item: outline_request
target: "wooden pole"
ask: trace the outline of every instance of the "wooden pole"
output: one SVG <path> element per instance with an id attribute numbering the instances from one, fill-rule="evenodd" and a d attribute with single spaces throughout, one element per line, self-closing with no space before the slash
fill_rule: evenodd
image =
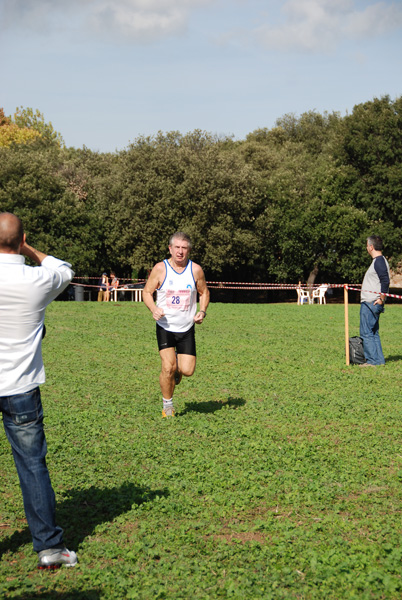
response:
<path id="1" fill-rule="evenodd" d="M 346 361 L 346 365 L 349 366 L 350 364 L 349 341 L 349 333 L 348 310 L 348 288 L 346 284 L 344 287 L 344 300 L 345 322 L 345 347 Z"/>

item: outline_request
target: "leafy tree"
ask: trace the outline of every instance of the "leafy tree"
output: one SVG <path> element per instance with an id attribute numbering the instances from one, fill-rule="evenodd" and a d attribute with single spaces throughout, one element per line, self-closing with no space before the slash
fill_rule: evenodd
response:
<path id="1" fill-rule="evenodd" d="M 94 213 L 87 200 L 86 192 L 75 188 L 76 179 L 65 176 L 68 163 L 68 156 L 56 146 L 39 149 L 32 144 L 0 149 L 0 211 L 8 211 L 17 214 L 23 221 L 29 242 L 43 251 L 66 259 L 73 264 L 75 271 L 84 274 L 91 271 L 97 259 L 97 243 L 92 231 L 96 230 L 93 226 Z"/>
<path id="2" fill-rule="evenodd" d="M 349 169 L 349 178 L 348 195 L 354 206 L 365 211 L 369 217 L 370 223 L 364 234 L 377 233 L 383 236 L 386 246 L 386 251 L 394 267 L 402 258 L 401 246 L 402 228 L 402 96 L 393 101 L 387 96 L 355 106 L 352 114 L 345 117 L 342 124 L 342 131 L 334 150 L 338 163 L 346 165 Z"/>
<path id="3" fill-rule="evenodd" d="M 64 141 L 60 133 L 55 131 L 51 122 L 46 123 L 43 115 L 37 108 L 35 111 L 31 108 L 18 107 L 15 113 L 12 120 L 19 128 L 37 132 L 42 140 L 47 143 L 54 143 L 60 147 L 64 147 Z"/>
<path id="4" fill-rule="evenodd" d="M 338 115 L 322 118 L 315 113 L 307 113 L 298 119 L 291 115 L 277 121 L 277 127 L 270 131 L 260 129 L 248 136 L 246 144 L 241 150 L 249 161 L 261 172 L 266 188 L 265 208 L 257 220 L 256 226 L 264 253 L 259 267 L 265 268 L 271 280 L 284 281 L 308 280 L 313 283 L 319 273 L 321 279 L 333 280 L 341 276 L 345 278 L 355 276 L 358 271 L 353 265 L 360 265 L 362 260 L 350 261 L 350 256 L 356 257 L 357 252 L 361 252 L 359 237 L 362 229 L 368 221 L 365 211 L 357 209 L 345 196 L 343 185 L 347 180 L 347 170 L 334 163 L 331 150 L 336 138 L 340 121 Z"/>
<path id="5" fill-rule="evenodd" d="M 341 118 L 338 112 L 329 114 L 325 112 L 323 115 L 315 111 L 309 111 L 304 113 L 298 118 L 292 114 L 285 115 L 276 121 L 276 129 L 282 131 L 282 140 L 292 141 L 296 143 L 301 143 L 304 149 L 314 155 L 317 155 L 326 150 L 328 146 L 337 132 Z"/>
<path id="6" fill-rule="evenodd" d="M 385 97 L 355 107 L 352 114 L 342 118 L 336 113 L 321 115 L 315 111 L 281 117 L 272 129 L 260 129 L 250 133 L 244 141 L 216 137 L 198 130 L 185 135 L 175 132 L 139 138 L 125 150 L 114 154 L 94 153 L 87 149 L 65 148 L 61 137 L 37 110 L 19 108 L 12 119 L 0 111 L 0 210 L 11 210 L 22 217 L 31 241 L 43 250 L 70 259 L 79 275 L 92 274 L 112 268 L 122 276 L 146 271 L 167 254 L 168 237 L 176 230 L 186 230 L 194 239 L 193 257 L 204 266 L 208 279 L 294 282 L 300 279 L 313 281 L 360 280 L 364 268 L 364 238 L 375 231 L 384 236 L 387 254 L 395 266 L 401 260 L 402 144 L 401 99 L 393 101 Z"/>
<path id="7" fill-rule="evenodd" d="M 5 116 L 4 109 L 0 108 L 0 147 L 8 147 L 14 144 L 24 144 L 29 143 L 37 139 L 41 135 L 38 131 L 25 127 L 21 127 L 12 122 L 10 118 Z"/>
<path id="8" fill-rule="evenodd" d="M 120 154 L 120 161 L 113 178 L 113 202 L 107 206 L 113 222 L 110 240 L 110 252 L 117 248 L 119 260 L 135 269 L 148 269 L 167 254 L 168 239 L 173 232 L 180 229 L 188 231 L 194 240 L 193 260 L 199 260 L 210 276 L 240 276 L 241 271 L 251 266 L 258 255 L 259 249 L 254 232 L 254 222 L 260 201 L 257 177 L 236 152 L 217 139 L 199 130 L 183 136 L 177 132 L 159 134 L 154 138 L 139 138 L 125 151 Z"/>

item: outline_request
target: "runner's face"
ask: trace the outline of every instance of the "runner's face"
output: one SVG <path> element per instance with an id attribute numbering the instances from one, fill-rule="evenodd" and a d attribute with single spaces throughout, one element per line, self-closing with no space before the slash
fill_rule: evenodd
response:
<path id="1" fill-rule="evenodd" d="M 181 239 L 175 238 L 172 244 L 169 248 L 173 261 L 178 265 L 183 265 L 187 264 L 189 253 L 190 251 L 189 246 L 187 241 Z"/>

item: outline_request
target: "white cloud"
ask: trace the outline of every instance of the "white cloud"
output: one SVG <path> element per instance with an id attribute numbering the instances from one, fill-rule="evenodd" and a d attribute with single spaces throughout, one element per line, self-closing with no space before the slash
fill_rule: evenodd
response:
<path id="1" fill-rule="evenodd" d="M 357 9 L 354 0 L 287 0 L 284 4 L 282 9 L 285 19 L 283 23 L 278 25 L 264 24 L 253 30 L 252 36 L 265 46 L 273 48 L 286 50 L 325 51 L 332 50 L 343 40 L 365 39 L 391 32 L 402 26 L 402 5 L 395 3 L 390 3 L 384 1 L 372 4 L 363 9 Z"/>
<path id="2" fill-rule="evenodd" d="M 188 0 L 176 0 L 172 2 L 165 0 L 121 0 L 117 1 L 102 0 L 96 2 L 89 20 L 91 28 L 99 34 L 116 36 L 121 36 L 125 39 L 141 41 L 162 38 L 180 33 L 186 28 L 188 16 Z"/>
<path id="3" fill-rule="evenodd" d="M 193 13 L 198 7 L 209 6 L 215 39 L 224 44 L 231 43 L 244 44 L 257 42 L 266 47 L 283 50 L 301 50 L 314 52 L 331 51 L 343 40 L 367 39 L 394 31 L 402 26 L 402 2 L 398 0 L 174 0 L 0 0 L 0 31 L 12 31 L 18 28 L 48 35 L 65 31 L 74 35 L 74 39 L 90 39 L 94 37 L 104 40 L 140 43 L 180 35 L 187 30 Z M 242 21 L 245 11 L 248 19 Z M 220 19 L 215 23 L 215 19 L 218 14 Z"/>
<path id="4" fill-rule="evenodd" d="M 172 2 L 167 2 L 163 0 L 120 0 L 116 2 L 106 1 L 96 2 L 95 9 L 90 16 L 89 23 L 92 29 L 99 34 L 116 37 L 121 36 L 124 40 L 144 41 L 162 38 L 180 33 L 186 29 L 188 16 L 188 2 L 184 0 Z"/>
<path id="5" fill-rule="evenodd" d="M 384 2 L 380 2 L 370 6 L 360 13 L 356 11 L 351 15 L 348 21 L 345 25 L 345 34 L 352 36 L 357 36 L 366 38 L 372 36 L 383 35 L 402 27 L 402 8 L 400 4 L 388 4 Z"/>
<path id="6" fill-rule="evenodd" d="M 79 31 L 83 34 L 94 34 L 105 39 L 113 39 L 133 41 L 145 41 L 179 34 L 186 29 L 191 10 L 213 0 L 3 0 L 0 16 L 0 30 L 20 28 L 34 30 L 40 33 L 52 31 L 55 27 L 59 30 Z"/>

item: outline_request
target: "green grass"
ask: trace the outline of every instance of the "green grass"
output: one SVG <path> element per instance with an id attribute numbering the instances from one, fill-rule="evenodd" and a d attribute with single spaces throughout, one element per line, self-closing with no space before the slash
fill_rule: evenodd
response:
<path id="1" fill-rule="evenodd" d="M 58 521 L 65 529 L 66 544 L 79 553 L 79 566 L 50 574 L 37 571 L 10 449 L 4 435 L 0 435 L 0 598 L 82 600 L 111 599 L 213 599 L 218 598 L 315 599 L 399 599 L 402 595 L 402 449 L 401 350 L 402 306 L 390 304 L 381 318 L 381 335 L 387 366 L 369 370 L 345 366 L 343 305 L 211 305 L 205 323 L 197 329 L 198 366 L 194 377 L 182 381 L 174 396 L 178 418 L 162 421 L 158 379 L 160 363 L 156 347 L 154 324 L 144 304 L 53 303 L 47 311 L 47 335 L 43 344 L 48 383 L 42 387 L 48 445 L 48 464 L 58 503 Z M 350 335 L 358 334 L 358 305 L 350 305 Z"/>

